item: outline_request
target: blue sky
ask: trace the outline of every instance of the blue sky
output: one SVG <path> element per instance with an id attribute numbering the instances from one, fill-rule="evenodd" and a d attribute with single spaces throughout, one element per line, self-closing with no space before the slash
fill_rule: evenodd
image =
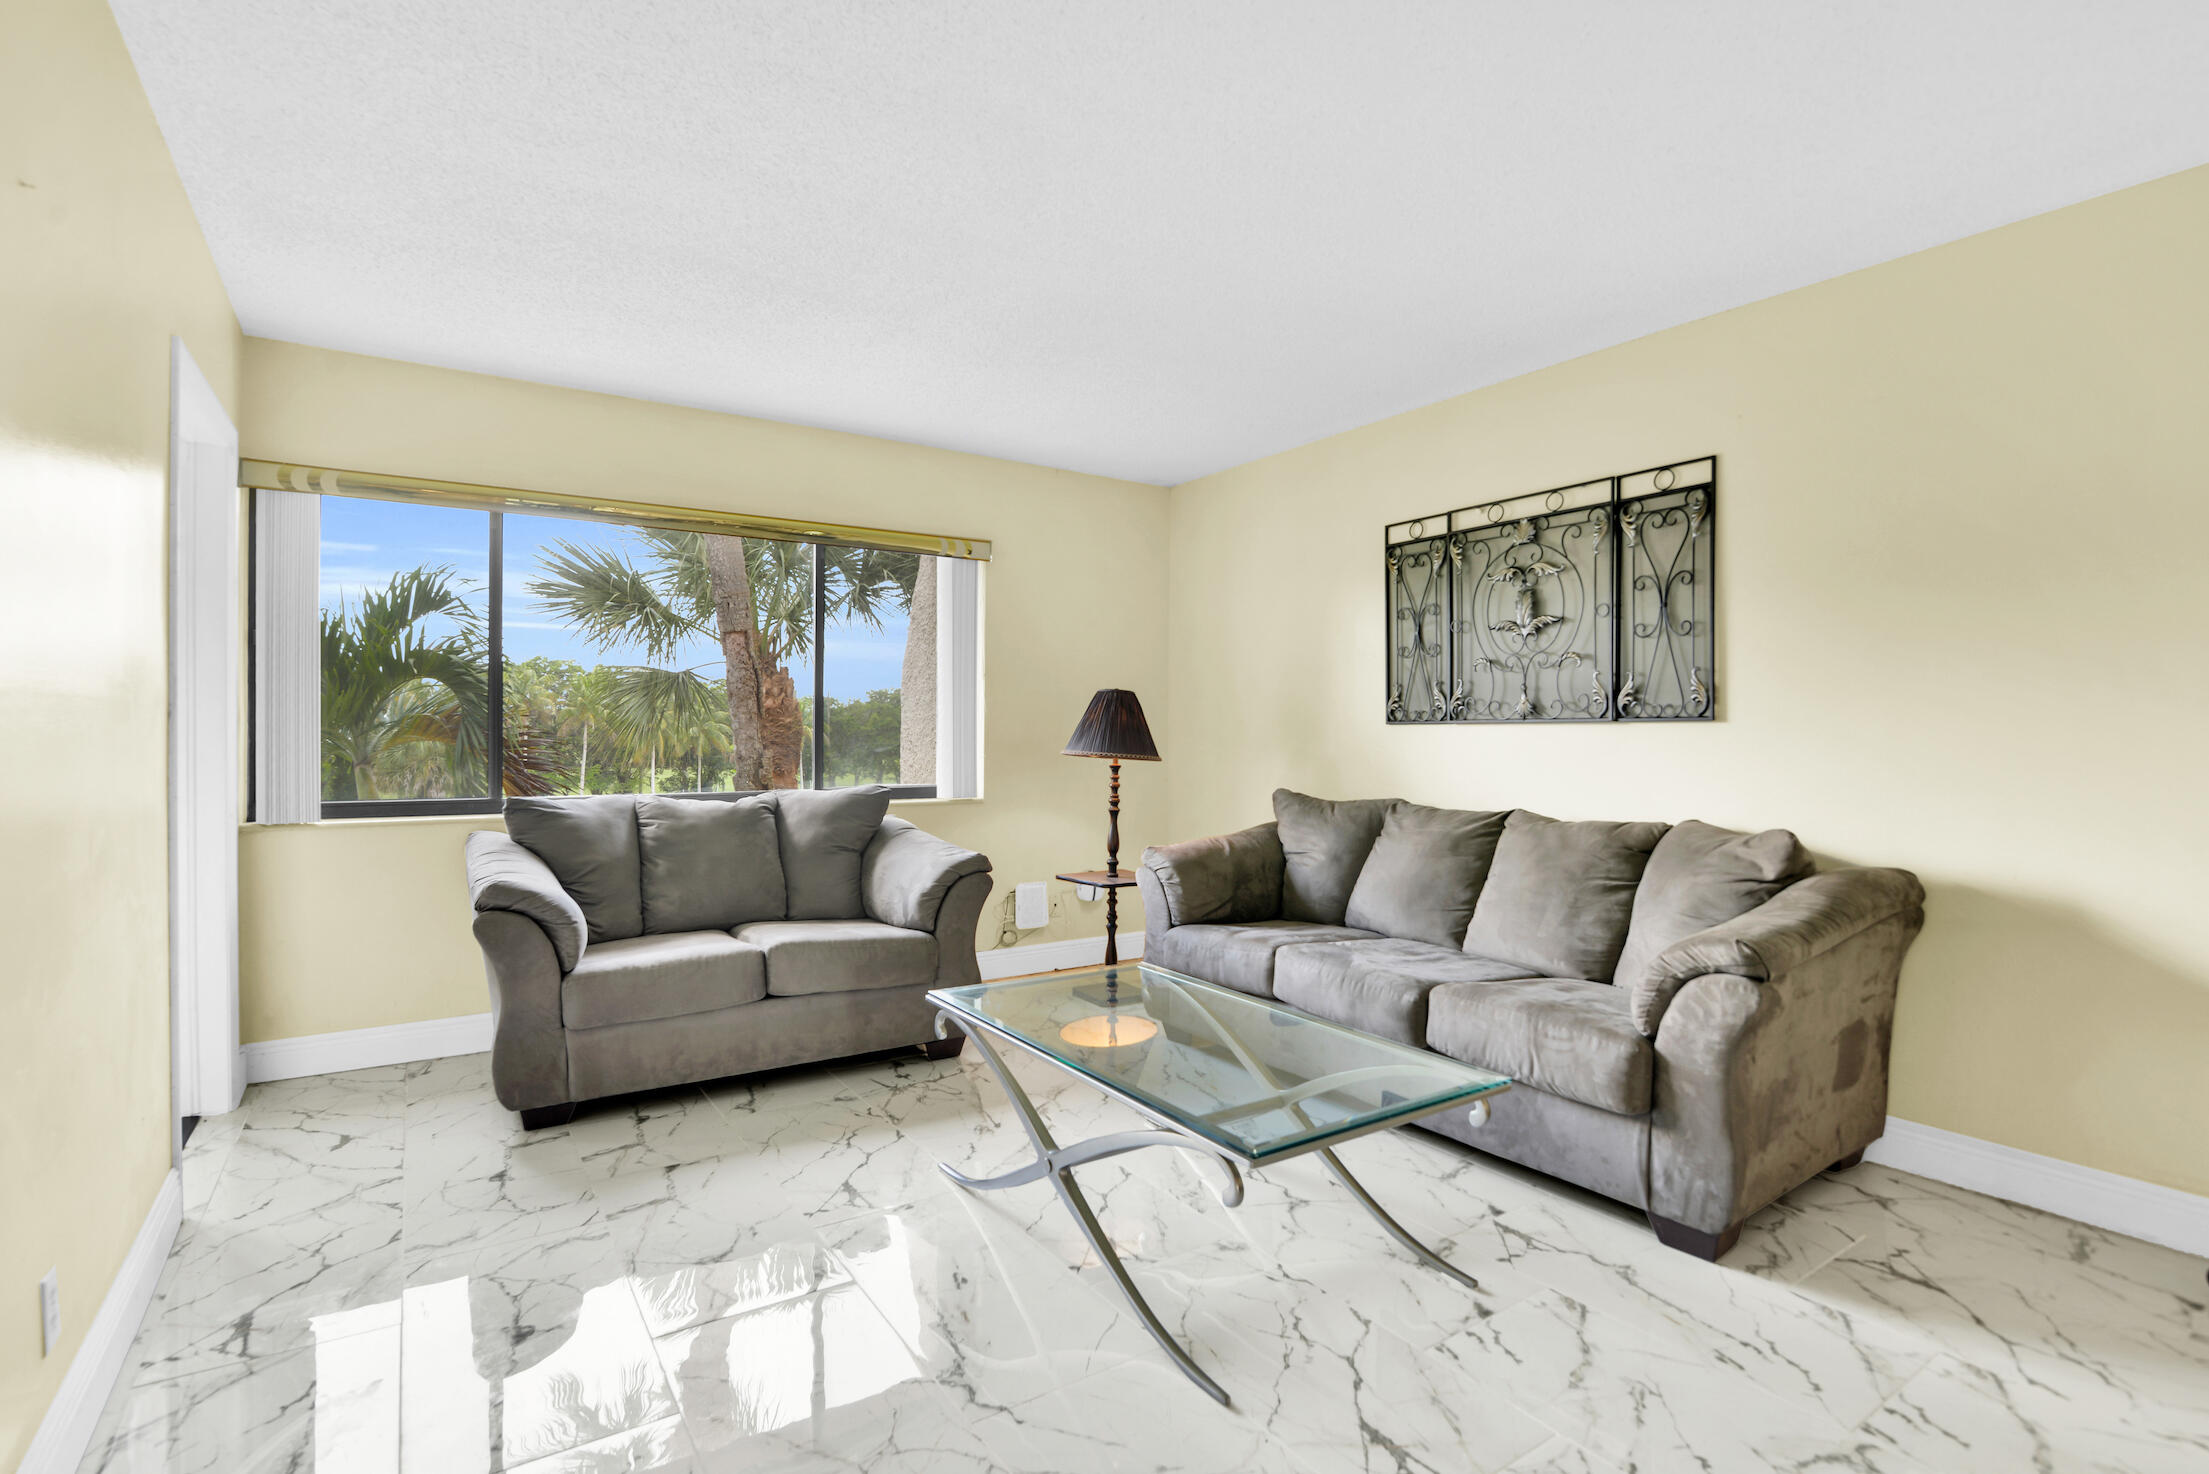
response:
<path id="1" fill-rule="evenodd" d="M 481 608 L 488 588 L 488 513 L 359 498 L 325 497 L 322 502 L 321 603 L 326 610 L 387 584 L 394 573 L 420 566 L 449 567 Z M 527 593 L 526 585 L 536 573 L 540 552 L 555 541 L 633 549 L 639 540 L 626 528 L 590 521 L 510 515 L 505 518 L 505 652 L 511 660 L 545 655 L 584 664 L 642 662 L 641 650 L 602 652 L 563 627 Z M 826 641 L 826 689 L 833 698 L 848 699 L 900 685 L 907 624 L 901 617 L 885 619 L 879 630 L 847 622 L 831 622 Z M 690 642 L 679 659 L 715 677 L 722 671 L 719 644 L 703 639 Z M 802 695 L 810 694 L 810 662 L 792 666 Z"/>

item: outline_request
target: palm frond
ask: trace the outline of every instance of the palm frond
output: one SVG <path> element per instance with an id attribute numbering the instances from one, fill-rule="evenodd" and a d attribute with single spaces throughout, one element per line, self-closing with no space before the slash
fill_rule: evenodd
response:
<path id="1" fill-rule="evenodd" d="M 671 606 L 677 608 L 701 628 L 710 632 L 715 628 L 714 594 L 702 534 L 655 528 L 637 528 L 636 534 L 645 546 L 646 558 L 654 570 L 656 583 Z"/>
<path id="2" fill-rule="evenodd" d="M 909 610 L 922 555 L 867 548 L 824 548 L 824 594 L 830 619 L 852 619 L 878 631 L 887 612 Z"/>
<path id="3" fill-rule="evenodd" d="M 561 541 L 539 554 L 540 575 L 525 587 L 602 652 L 638 645 L 650 661 L 672 660 L 685 639 L 700 635 L 715 639 L 709 599 L 703 622 L 680 598 L 671 600 L 660 582 L 628 562 L 618 551 Z"/>
<path id="4" fill-rule="evenodd" d="M 449 569 L 423 567 L 395 575 L 386 586 L 322 616 L 322 721 L 330 797 L 371 797 L 378 782 L 393 778 L 414 792 L 447 792 L 467 783 L 470 768 L 480 771 L 486 755 L 488 690 L 482 615 Z M 452 633 L 432 636 L 423 626 L 440 617 L 454 624 Z"/>
<path id="5" fill-rule="evenodd" d="M 612 728 L 629 742 L 648 747 L 652 740 L 680 741 L 685 729 L 716 723 L 725 731 L 729 719 L 722 687 L 686 670 L 644 666 L 625 667 L 613 672 L 607 710 Z"/>

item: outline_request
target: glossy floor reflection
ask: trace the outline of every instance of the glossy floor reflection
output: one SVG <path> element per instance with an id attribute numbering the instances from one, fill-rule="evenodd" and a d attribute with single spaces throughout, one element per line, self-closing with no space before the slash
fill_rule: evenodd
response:
<path id="1" fill-rule="evenodd" d="M 241 1111 L 203 1124 L 186 1152 L 186 1224 L 85 1467 L 97 1471 L 344 1471 L 348 1474 L 633 1471 L 1367 1471 L 2162 1470 L 2209 1470 L 2209 1294 L 2200 1260 L 1873 1166 L 1815 1181 L 1758 1217 L 1723 1266 L 1664 1251 L 1635 1214 L 1412 1130 L 1352 1143 L 1344 1158 L 1407 1227 L 1480 1279 L 1475 1293 L 1410 1260 L 1308 1160 L 1253 1175 L 1244 1207 L 1228 1211 L 1185 1153 L 1143 1152 L 1081 1169 L 1085 1190 L 1156 1309 L 1235 1399 L 1221 1410 L 1182 1379 L 1137 1326 L 1047 1185 L 970 1197 L 942 1179 L 937 1163 L 993 1173 L 1025 1159 L 1025 1140 L 978 1062 L 869 1061 L 637 1098 L 531 1134 L 493 1102 L 482 1056 L 253 1087 Z M 1015 1063 L 1062 1141 L 1137 1124 L 1092 1090 Z"/>

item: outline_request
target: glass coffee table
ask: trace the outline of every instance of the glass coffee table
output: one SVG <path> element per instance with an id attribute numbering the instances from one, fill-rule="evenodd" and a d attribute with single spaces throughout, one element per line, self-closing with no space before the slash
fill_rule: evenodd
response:
<path id="1" fill-rule="evenodd" d="M 1003 1087 L 1036 1150 L 1034 1161 L 1004 1174 L 978 1179 L 944 1166 L 947 1176 L 970 1190 L 998 1190 L 1048 1178 L 1142 1324 L 1189 1377 L 1223 1405 L 1229 1396 L 1166 1331 L 1122 1264 L 1071 1173 L 1081 1165 L 1155 1145 L 1194 1150 L 1222 1170 L 1221 1201 L 1231 1208 L 1243 1200 L 1242 1172 L 1315 1152 L 1352 1196 L 1405 1249 L 1469 1287 L 1477 1283 L 1410 1235 L 1354 1179 L 1332 1149 L 1348 1140 L 1470 1102 L 1476 1119 L 1486 1114 L 1486 1098 L 1510 1088 L 1511 1079 L 1311 1016 L 1283 1005 L 1140 962 L 934 991 L 940 1037 L 954 1024 L 970 1038 Z M 1008 1043 L 1061 1068 L 1132 1107 L 1154 1125 L 1059 1146 L 997 1051 Z"/>

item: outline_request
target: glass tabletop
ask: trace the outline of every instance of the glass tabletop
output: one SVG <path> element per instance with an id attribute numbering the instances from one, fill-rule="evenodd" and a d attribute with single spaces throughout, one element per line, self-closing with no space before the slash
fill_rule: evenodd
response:
<path id="1" fill-rule="evenodd" d="M 1407 1120 L 1509 1088 L 1510 1078 L 1320 1019 L 1278 1004 L 1145 963 L 1127 964 L 938 990 L 928 996 L 939 1006 L 1062 1063 L 1105 1088 L 1252 1163 L 1309 1150 L 1390 1122 Z"/>

